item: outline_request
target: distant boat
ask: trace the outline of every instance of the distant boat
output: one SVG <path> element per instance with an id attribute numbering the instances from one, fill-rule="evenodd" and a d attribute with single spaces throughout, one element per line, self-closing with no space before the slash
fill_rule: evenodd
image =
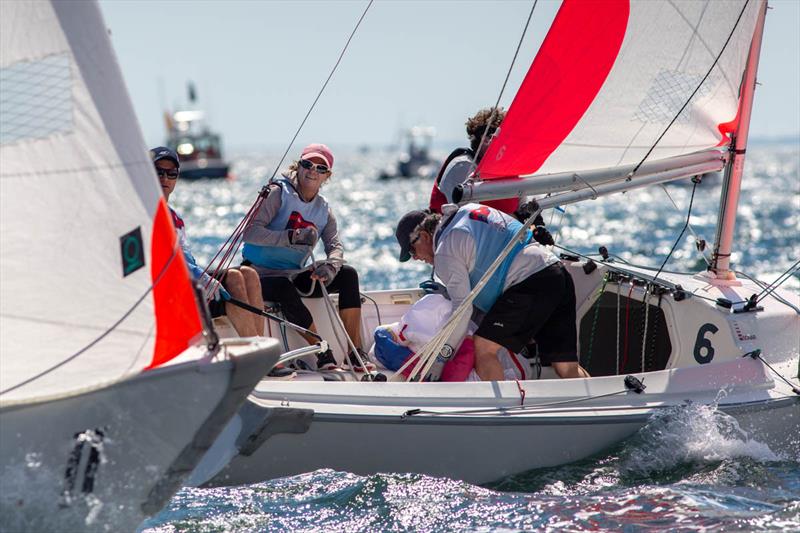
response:
<path id="1" fill-rule="evenodd" d="M 381 179 L 422 177 L 429 178 L 433 177 L 439 167 L 439 162 L 433 159 L 430 154 L 432 141 L 435 136 L 435 128 L 426 126 L 416 126 L 404 131 L 401 136 L 400 151 L 395 162 L 382 171 L 380 175 Z"/>
<path id="2" fill-rule="evenodd" d="M 224 160 L 220 135 L 211 131 L 205 121 L 205 113 L 198 109 L 179 110 L 173 113 L 165 112 L 165 119 L 168 135 L 166 144 L 180 155 L 181 163 L 181 177 L 188 179 L 213 178 L 229 178 L 229 164 Z M 193 83 L 188 84 L 188 93 L 190 105 L 194 106 L 196 98 L 196 92 Z"/>

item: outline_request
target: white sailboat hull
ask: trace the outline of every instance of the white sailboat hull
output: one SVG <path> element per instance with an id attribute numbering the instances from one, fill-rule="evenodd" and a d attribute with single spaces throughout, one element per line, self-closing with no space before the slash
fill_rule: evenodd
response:
<path id="1" fill-rule="evenodd" d="M 782 455 L 800 456 L 800 398 L 771 381 L 760 362 L 749 359 L 705 367 L 648 373 L 645 379 L 648 388 L 642 393 L 624 392 L 623 376 L 590 379 L 527 381 L 518 383 L 526 392 L 525 408 L 519 408 L 521 396 L 516 382 L 489 383 L 427 384 L 427 390 L 418 384 L 332 383 L 310 383 L 304 386 L 274 382 L 257 389 L 211 450 L 204 463 L 222 466 L 217 472 L 206 470 L 202 481 L 196 471 L 192 481 L 208 486 L 245 484 L 325 468 L 368 474 L 378 472 L 413 472 L 455 478 L 482 484 L 531 469 L 566 464 L 599 453 L 636 433 L 653 415 L 669 408 L 678 409 L 690 402 L 713 406 L 736 419 L 742 430 Z M 725 396 L 726 383 L 739 383 Z"/>
<path id="2" fill-rule="evenodd" d="M 47 401 L 6 406 L 0 412 L 1 525 L 3 530 L 101 530 L 108 527 L 119 531 L 132 530 L 145 518 L 159 511 L 180 486 L 259 379 L 273 366 L 281 351 L 275 341 L 262 341 L 255 351 L 219 362 L 195 361 L 162 367 L 95 391 Z"/>
<path id="3" fill-rule="evenodd" d="M 568 463 L 594 455 L 636 433 L 655 414 L 687 406 L 687 401 L 732 416 L 743 431 L 782 456 L 800 457 L 800 398 L 760 360 L 744 356 L 759 350 L 780 375 L 797 381 L 800 316 L 789 304 L 798 307 L 797 296 L 779 291 L 782 301 L 770 297 L 760 302 L 764 310 L 734 313 L 714 302 L 720 295 L 738 301 L 761 289 L 747 282 L 734 287 L 709 285 L 702 276 L 665 274 L 660 278 L 671 286 L 682 286 L 688 297 L 648 296 L 641 285 L 605 286 L 612 307 L 594 307 L 607 267 L 601 264 L 588 274 L 575 262 L 567 264 L 575 281 L 582 346 L 594 342 L 592 366 L 598 378 L 560 380 L 546 367 L 540 379 L 528 381 L 433 383 L 326 381 L 312 375 L 296 381 L 262 381 L 189 479 L 190 485 L 236 485 L 328 468 L 365 474 L 377 472 L 417 472 L 483 483 L 532 469 Z M 622 373 L 603 376 L 604 361 L 621 366 L 613 347 L 620 346 L 614 316 L 646 297 L 662 326 L 651 317 L 650 335 L 662 336 L 656 342 L 669 357 L 656 364 L 648 349 L 645 372 L 640 371 L 641 342 Z M 420 295 L 416 290 L 369 292 L 374 304 L 365 304 L 363 338 L 367 339 L 379 320 L 385 323 L 397 320 Z M 306 300 L 324 337 L 334 338 L 318 300 Z M 623 381 L 628 374 L 641 379 L 647 387 L 643 393 L 627 392 Z M 644 280 L 653 273 L 633 267 L 614 266 Z M 587 336 L 592 323 L 598 324 L 593 341 Z M 289 335 L 290 348 L 298 348 L 301 341 Z M 341 347 L 333 345 L 338 357 L 342 356 Z M 584 356 L 592 349 L 580 348 Z M 624 298 L 616 304 L 618 292 Z"/>

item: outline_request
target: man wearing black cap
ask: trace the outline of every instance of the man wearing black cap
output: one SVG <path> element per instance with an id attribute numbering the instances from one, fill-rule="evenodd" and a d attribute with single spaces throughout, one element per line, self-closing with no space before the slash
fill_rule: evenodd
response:
<path id="1" fill-rule="evenodd" d="M 261 290 L 258 274 L 252 268 L 228 269 L 223 277 L 224 287 L 219 281 L 213 279 L 198 265 L 189 248 L 183 220 L 173 208 L 168 206 L 178 235 L 178 239 L 188 267 L 194 279 L 199 280 L 203 287 L 208 287 L 207 295 L 213 315 L 218 316 L 225 313 L 240 336 L 264 336 L 264 322 L 263 318 L 225 302 L 232 298 L 262 309 Z M 178 181 L 180 170 L 180 161 L 176 152 L 169 148 L 161 146 L 150 150 L 155 169 L 165 198 L 168 201 Z"/>
<path id="2" fill-rule="evenodd" d="M 536 341 L 542 361 L 550 364 L 560 377 L 588 377 L 588 373 L 578 364 L 575 293 L 571 277 L 553 253 L 535 241 L 529 230 L 524 243 L 517 243 L 472 302 L 485 315 L 473 338 L 476 358 L 475 369 L 483 381 L 504 380 L 504 373 L 496 352 L 503 347 L 518 354 L 532 339 Z M 441 215 L 427 211 L 410 211 L 399 220 L 395 235 L 400 245 L 400 262 L 413 258 L 433 265 L 437 275 L 446 286 L 455 310 L 459 307 L 508 243 L 513 240 L 521 225 L 515 218 L 485 205 L 470 204 L 460 207 L 446 203 Z M 446 361 L 457 350 L 467 331 L 470 313 L 465 313 L 446 343 L 440 355 Z"/>

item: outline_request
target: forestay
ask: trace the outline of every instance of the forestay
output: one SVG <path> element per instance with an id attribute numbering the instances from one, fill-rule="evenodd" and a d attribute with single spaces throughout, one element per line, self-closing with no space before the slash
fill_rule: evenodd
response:
<path id="1" fill-rule="evenodd" d="M 647 159 L 657 160 L 712 148 L 728 143 L 727 133 L 735 131 L 740 85 L 759 9 L 763 0 L 664 1 L 606 0 L 565 0 L 561 7 L 514 100 L 498 134 L 477 169 L 481 178 L 578 171 L 638 164 L 667 129 Z"/>
<path id="2" fill-rule="evenodd" d="M 0 27 L 0 80 L 2 95 L 0 106 L 0 214 L 2 218 L 0 264 L 0 404 L 65 395 L 94 388 L 167 361 L 184 350 L 203 329 L 182 254 L 175 252 L 175 233 L 135 117 L 98 6 L 92 2 L 5 2 Z"/>

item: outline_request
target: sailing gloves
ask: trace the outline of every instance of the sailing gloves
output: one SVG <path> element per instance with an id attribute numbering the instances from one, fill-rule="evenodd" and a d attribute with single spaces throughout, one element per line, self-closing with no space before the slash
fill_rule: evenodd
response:
<path id="1" fill-rule="evenodd" d="M 319 264 L 314 268 L 313 273 L 322 282 L 327 285 L 329 283 L 334 279 L 337 273 L 335 268 L 332 264 L 327 262 L 324 262 Z"/>
<path id="2" fill-rule="evenodd" d="M 315 227 L 309 226 L 310 227 L 298 228 L 289 231 L 289 240 L 292 245 L 304 245 L 313 246 L 316 242 L 318 238 L 318 233 Z"/>

